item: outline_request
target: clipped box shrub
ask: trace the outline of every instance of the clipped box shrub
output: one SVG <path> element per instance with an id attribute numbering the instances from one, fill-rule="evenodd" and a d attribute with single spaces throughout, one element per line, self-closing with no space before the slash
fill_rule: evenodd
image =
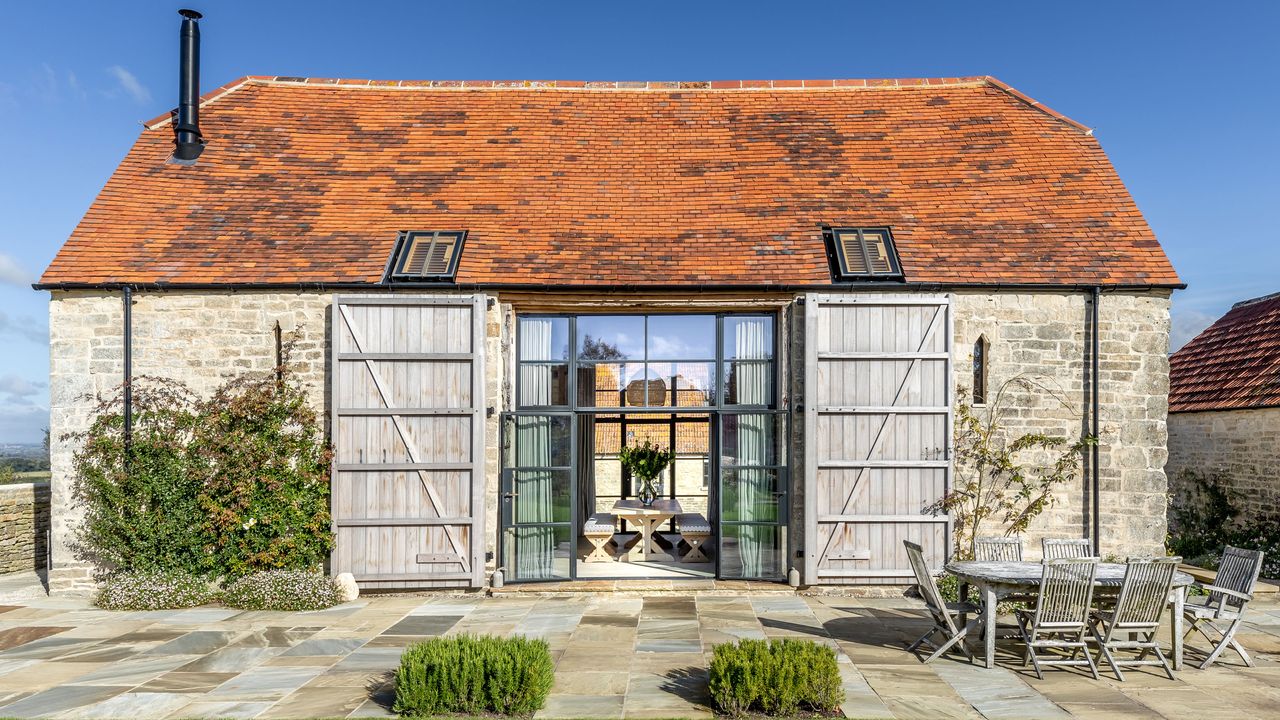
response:
<path id="1" fill-rule="evenodd" d="M 217 593 L 203 577 L 184 572 L 141 571 L 116 573 L 102 582 L 94 603 L 104 610 L 153 610 L 187 608 L 209 603 L 217 599 Z"/>
<path id="2" fill-rule="evenodd" d="M 435 638 L 412 646 L 405 651 L 396 674 L 396 695 L 394 710 L 402 715 L 418 717 L 452 713 L 471 715 L 494 713 L 506 715 L 530 715 L 542 707 L 553 683 L 554 668 L 547 642 L 522 637 L 462 636 Z"/>
<path id="3" fill-rule="evenodd" d="M 834 649 L 808 640 L 780 639 L 771 641 L 749 640 L 715 646 L 709 670 L 709 688 L 712 699 L 719 710 L 736 717 L 752 711 L 777 716 L 791 716 L 802 710 L 826 714 L 835 712 L 845 699 Z"/>
<path id="4" fill-rule="evenodd" d="M 273 570 L 254 573 L 238 579 L 226 587 L 222 595 L 222 602 L 229 607 L 250 610 L 306 611 L 329 608 L 342 602 L 340 590 L 334 579 L 316 572 L 288 570 Z"/>

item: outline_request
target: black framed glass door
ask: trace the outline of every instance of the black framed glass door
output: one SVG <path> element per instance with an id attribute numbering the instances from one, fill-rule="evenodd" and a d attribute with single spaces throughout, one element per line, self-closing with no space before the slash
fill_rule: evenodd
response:
<path id="1" fill-rule="evenodd" d="M 517 319 L 514 401 L 516 411 L 503 416 L 500 561 L 510 582 L 577 578 L 580 527 L 589 514 L 609 511 L 617 499 L 632 497 L 636 489 L 617 459 L 620 449 L 647 441 L 676 453 L 663 479 L 664 494 L 679 500 L 684 511 L 704 515 L 713 529 L 703 548 L 713 549 L 717 576 L 731 578 L 783 579 L 787 566 L 788 487 L 785 414 L 779 412 L 776 319 L 772 313 L 666 313 L 597 315 L 522 315 Z M 664 528 L 673 535 L 680 527 L 674 520 Z"/>
<path id="2" fill-rule="evenodd" d="M 789 480 L 782 438 L 787 438 L 785 413 L 778 411 L 745 411 L 721 414 L 719 426 L 719 553 L 719 576 L 724 578 L 781 580 L 786 572 L 787 531 L 789 515 Z"/>
<path id="3" fill-rule="evenodd" d="M 572 413 L 508 413 L 503 416 L 502 429 L 503 467 L 500 482 L 500 509 L 502 532 L 500 562 L 511 582 L 572 579 L 574 573 L 576 528 L 575 465 L 574 461 L 575 431 Z"/>

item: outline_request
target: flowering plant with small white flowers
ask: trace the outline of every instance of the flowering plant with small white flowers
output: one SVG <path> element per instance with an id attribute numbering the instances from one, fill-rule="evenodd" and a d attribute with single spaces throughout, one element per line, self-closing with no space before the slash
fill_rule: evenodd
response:
<path id="1" fill-rule="evenodd" d="M 334 579 L 316 572 L 289 570 L 274 570 L 249 574 L 231 583 L 224 591 L 222 597 L 223 603 L 231 607 L 250 610 L 302 611 L 324 609 L 341 603 L 340 591 Z"/>
<path id="2" fill-rule="evenodd" d="M 102 609 L 115 610 L 155 610 L 193 607 L 213 602 L 217 597 L 217 593 L 207 580 L 190 573 L 149 571 L 133 573 L 116 573 L 103 582 L 95 599 L 95 604 Z"/>

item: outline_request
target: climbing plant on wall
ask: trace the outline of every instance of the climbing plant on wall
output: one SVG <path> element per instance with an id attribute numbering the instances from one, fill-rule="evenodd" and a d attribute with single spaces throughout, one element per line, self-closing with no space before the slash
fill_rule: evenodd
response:
<path id="1" fill-rule="evenodd" d="M 122 391 L 100 401 L 88 431 L 70 437 L 79 443 L 74 462 L 74 494 L 85 515 L 76 532 L 75 549 L 80 558 L 109 573 L 116 571 L 182 571 L 213 577 L 236 577 L 264 569 L 319 569 L 333 546 L 329 510 L 329 471 L 332 455 L 319 416 L 310 405 L 290 359 L 293 339 L 283 344 L 280 367 L 269 373 L 247 373 L 232 377 L 207 398 L 199 399 L 185 386 L 173 380 L 141 378 L 134 381 L 132 442 L 125 445 Z"/>
<path id="2" fill-rule="evenodd" d="M 949 513 L 953 519 L 956 557 L 973 557 L 975 539 L 986 533 L 1002 532 L 1011 535 L 1023 533 L 1034 519 L 1057 502 L 1055 491 L 1073 482 L 1081 466 L 1083 451 L 1098 441 L 1090 435 L 1076 440 L 1040 433 L 1015 434 L 1004 425 L 1016 390 L 1049 397 L 1069 408 L 1070 404 L 1061 394 L 1023 374 L 1003 381 L 984 408 L 975 408 L 968 401 L 969 393 L 963 389 L 958 394 L 954 427 L 954 480 L 952 490 L 934 506 L 935 511 Z"/>

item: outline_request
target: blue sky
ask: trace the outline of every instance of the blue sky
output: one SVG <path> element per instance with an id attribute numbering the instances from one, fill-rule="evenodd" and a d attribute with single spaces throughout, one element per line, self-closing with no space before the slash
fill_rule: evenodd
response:
<path id="1" fill-rule="evenodd" d="M 1234 3 L 1209 10 L 1205 3 L 869 2 L 553 2 L 191 2 L 203 13 L 202 86 L 207 90 L 245 74 L 425 79 L 640 79 L 665 80 L 992 75 L 1097 130 L 1097 135 L 1190 289 L 1175 295 L 1174 342 L 1179 345 L 1240 299 L 1280 291 L 1280 175 L 1279 2 Z M 0 348 L 0 442 L 37 442 L 48 419 L 47 294 L 31 291 L 28 284 L 42 271 L 139 133 L 139 121 L 161 114 L 176 104 L 177 3 L 140 2 L 7 3 L 0 24 Z"/>

